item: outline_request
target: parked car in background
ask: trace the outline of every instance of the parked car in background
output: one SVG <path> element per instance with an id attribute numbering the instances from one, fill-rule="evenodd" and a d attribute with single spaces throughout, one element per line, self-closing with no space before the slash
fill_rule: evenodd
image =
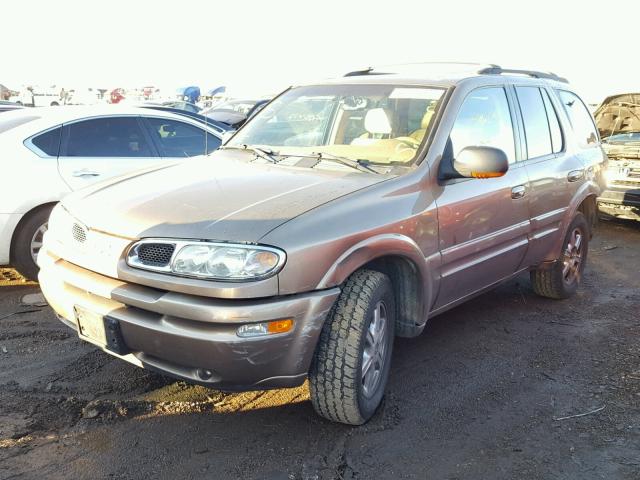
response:
<path id="1" fill-rule="evenodd" d="M 609 159 L 606 175 L 607 187 L 598 200 L 599 211 L 605 216 L 613 216 L 627 219 L 640 220 L 640 92 L 610 96 L 600 105 L 594 114 L 596 123 L 602 140 L 604 149 Z"/>
<path id="2" fill-rule="evenodd" d="M 72 194 L 52 211 L 50 227 L 38 259 L 42 292 L 64 323 L 76 330 L 81 338 L 124 360 L 193 382 L 224 389 L 261 389 L 297 386 L 309 377 L 311 403 L 319 414 L 338 423 L 362 424 L 372 416 L 386 391 L 394 336 L 414 337 L 422 332 L 428 319 L 520 273 L 530 271 L 533 288 L 539 295 L 559 299 L 574 295 L 583 277 L 606 158 L 590 113 L 566 81 L 552 74 L 466 65 L 460 73 L 433 72 L 428 66 L 421 72 L 383 74 L 391 69 L 358 71 L 347 78 L 293 87 L 276 98 L 244 125 L 224 147 L 203 161 L 140 172 Z"/>
<path id="3" fill-rule="evenodd" d="M 11 111 L 23 108 L 23 106 L 18 104 L 14 102 L 6 101 L 1 101 L 0 99 L 0 112 Z"/>
<path id="4" fill-rule="evenodd" d="M 0 117 L 0 149 L 3 161 L 0 170 L 3 192 L 0 204 L 0 265 L 11 264 L 28 278 L 35 279 L 37 274 L 35 259 L 41 245 L 50 212 L 54 205 L 68 193 L 105 179 L 173 160 L 202 155 L 211 152 L 219 147 L 222 135 L 219 129 L 172 113 L 146 109 L 110 107 L 66 107 L 33 109 L 4 113 Z"/>
<path id="5" fill-rule="evenodd" d="M 172 113 L 177 115 L 189 117 L 191 119 L 208 125 L 212 128 L 216 129 L 221 135 L 228 132 L 233 131 L 233 128 L 224 123 L 213 120 L 203 115 L 186 110 L 171 107 L 167 106 L 148 103 L 144 103 L 138 106 L 144 108 Z"/>
<path id="6" fill-rule="evenodd" d="M 196 86 L 186 86 L 188 87 L 177 88 L 176 94 L 177 100 L 188 102 L 192 104 L 196 104 L 200 96 L 200 88 Z"/>
<path id="7" fill-rule="evenodd" d="M 121 101 L 125 99 L 125 90 L 122 88 L 116 88 L 111 91 L 109 97 L 109 103 L 113 104 L 117 104 L 121 102 Z"/>
<path id="8" fill-rule="evenodd" d="M 44 88 L 37 86 L 29 86 L 22 89 L 19 93 L 15 103 L 26 106 L 33 107 L 58 106 L 63 104 L 60 94 L 61 90 L 55 87 Z"/>
<path id="9" fill-rule="evenodd" d="M 205 115 L 214 120 L 228 125 L 233 129 L 237 129 L 241 126 L 252 116 L 263 108 L 271 99 L 261 99 L 259 100 L 233 100 L 222 103 L 202 111 L 201 114 Z"/>
<path id="10" fill-rule="evenodd" d="M 185 101 L 178 101 L 175 100 L 171 101 L 163 101 L 160 105 L 176 109 L 183 110 L 194 113 L 198 113 L 202 110 L 200 107 L 193 103 Z"/>

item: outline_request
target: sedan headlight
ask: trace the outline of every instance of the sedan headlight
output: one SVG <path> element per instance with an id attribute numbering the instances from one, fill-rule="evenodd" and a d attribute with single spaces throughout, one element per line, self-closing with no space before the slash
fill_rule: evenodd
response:
<path id="1" fill-rule="evenodd" d="M 127 255 L 127 263 L 132 267 L 172 274 L 207 279 L 234 281 L 245 281 L 256 280 L 268 277 L 278 272 L 282 267 L 286 258 L 285 252 L 271 247 L 252 245 L 157 239 L 145 239 L 133 245 Z"/>

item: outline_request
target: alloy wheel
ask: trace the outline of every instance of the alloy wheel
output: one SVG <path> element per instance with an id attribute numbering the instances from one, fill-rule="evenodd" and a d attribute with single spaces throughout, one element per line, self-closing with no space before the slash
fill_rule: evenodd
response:
<path id="1" fill-rule="evenodd" d="M 575 228 L 569 237 L 563 256 L 563 269 L 562 271 L 564 280 L 568 285 L 580 280 L 581 271 L 581 267 L 583 259 L 583 251 L 582 247 L 583 243 L 583 233 L 580 228 Z"/>
<path id="2" fill-rule="evenodd" d="M 388 327 L 388 318 L 385 303 L 381 301 L 376 304 L 372 314 L 373 316 L 369 324 L 365 337 L 365 344 L 363 349 L 361 366 L 361 378 L 364 395 L 368 398 L 372 397 L 376 392 L 380 383 L 384 370 L 386 360 Z"/>
<path id="3" fill-rule="evenodd" d="M 38 253 L 43 245 L 43 238 L 48 228 L 48 223 L 45 223 L 38 228 L 35 232 L 31 240 L 30 245 L 30 252 L 34 263 L 36 262 Z"/>

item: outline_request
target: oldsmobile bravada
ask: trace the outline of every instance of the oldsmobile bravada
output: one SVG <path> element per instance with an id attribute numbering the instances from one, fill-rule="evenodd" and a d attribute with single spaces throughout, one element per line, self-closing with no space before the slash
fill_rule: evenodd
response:
<path id="1" fill-rule="evenodd" d="M 606 159 L 590 112 L 564 79 L 542 72 L 505 70 L 497 66 L 461 66 L 456 73 L 435 73 L 430 65 L 353 72 L 343 78 L 289 88 L 243 126 L 222 149 L 195 162 L 148 169 L 74 193 L 54 209 L 39 259 L 41 289 L 60 319 L 87 341 L 127 361 L 189 381 L 225 390 L 281 388 L 301 385 L 308 377 L 312 404 L 320 415 L 337 422 L 363 424 L 381 403 L 390 368 L 394 337 L 419 336 L 429 319 L 526 270 L 539 295 L 562 300 L 573 294 L 581 283 Z"/>

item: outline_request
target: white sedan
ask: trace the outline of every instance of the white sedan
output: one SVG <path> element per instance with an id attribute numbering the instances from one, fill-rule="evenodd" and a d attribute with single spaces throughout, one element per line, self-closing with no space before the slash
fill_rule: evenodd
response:
<path id="1" fill-rule="evenodd" d="M 209 153 L 220 146 L 223 132 L 216 127 L 173 113 L 133 107 L 105 106 L 101 107 L 53 107 L 4 112 L 0 118 L 0 179 L 0 265 L 12 265 L 27 278 L 36 279 L 38 270 L 35 260 L 40 248 L 50 212 L 54 205 L 68 193 L 98 181 L 164 162 Z"/>

